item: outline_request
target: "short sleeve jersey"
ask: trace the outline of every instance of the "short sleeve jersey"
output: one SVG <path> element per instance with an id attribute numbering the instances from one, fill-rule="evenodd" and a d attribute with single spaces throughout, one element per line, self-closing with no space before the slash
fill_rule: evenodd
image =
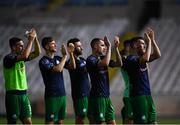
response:
<path id="1" fill-rule="evenodd" d="M 121 74 L 122 74 L 125 85 L 125 87 L 123 95 L 125 97 L 129 97 L 130 93 L 129 95 L 130 91 L 130 82 L 128 74 L 122 67 L 121 69 Z"/>
<path id="2" fill-rule="evenodd" d="M 149 79 L 148 74 L 148 69 L 147 64 L 143 64 L 145 65 L 140 64 L 140 60 L 139 56 L 131 55 L 127 57 L 126 60 L 123 61 L 123 67 L 127 72 L 129 76 L 130 80 L 130 84 L 132 84 L 132 91 L 130 93 L 131 96 L 149 95 L 151 95 Z"/>
<path id="3" fill-rule="evenodd" d="M 90 96 L 93 97 L 109 97 L 110 94 L 109 81 L 108 67 L 106 66 L 98 67 L 98 62 L 103 58 L 104 58 L 103 56 L 99 57 L 92 55 L 90 55 L 87 59 L 87 66 L 88 72 L 90 76 L 91 82 L 91 87 Z"/>
<path id="4" fill-rule="evenodd" d="M 59 64 L 62 58 L 58 56 L 54 56 L 54 58 L 50 58 L 46 56 L 44 56 L 40 59 L 39 64 L 40 70 L 42 75 L 45 86 L 45 95 L 46 97 L 59 96 L 64 96 L 65 94 L 65 88 L 64 83 L 63 72 L 56 72 L 52 71 L 53 67 Z"/>
<path id="5" fill-rule="evenodd" d="M 74 70 L 69 69 L 69 72 L 71 81 L 71 85 L 72 95 L 73 99 L 78 98 L 84 97 L 85 96 L 89 96 L 90 86 L 90 84 L 87 70 L 86 65 L 86 60 L 84 58 L 80 57 L 76 59 L 75 58 L 76 65 L 76 69 L 72 69 Z M 67 61 L 70 62 L 70 60 Z"/>

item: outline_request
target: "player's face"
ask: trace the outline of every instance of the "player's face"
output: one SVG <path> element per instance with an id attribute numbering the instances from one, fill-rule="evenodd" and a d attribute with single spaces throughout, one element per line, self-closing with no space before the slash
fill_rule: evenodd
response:
<path id="1" fill-rule="evenodd" d="M 103 40 L 100 40 L 98 44 L 97 45 L 97 49 L 99 54 L 101 55 L 105 55 L 107 51 L 107 48 Z"/>
<path id="2" fill-rule="evenodd" d="M 78 57 L 78 55 L 82 55 L 83 51 L 83 47 L 81 42 L 79 41 L 74 43 L 75 48 L 74 52 Z"/>
<path id="3" fill-rule="evenodd" d="M 131 48 L 129 44 L 124 47 L 124 48 L 127 54 L 128 53 L 129 53 Z"/>
<path id="4" fill-rule="evenodd" d="M 48 51 L 52 52 L 56 52 L 57 51 L 56 46 L 57 46 L 55 41 L 53 40 L 52 42 L 48 43 L 47 48 Z"/>
<path id="5" fill-rule="evenodd" d="M 21 54 L 24 48 L 24 44 L 22 40 L 18 42 L 18 44 L 17 42 L 15 46 L 13 46 L 13 49 L 12 47 L 13 51 L 14 51 L 18 54 Z"/>
<path id="6" fill-rule="evenodd" d="M 146 45 L 144 41 L 145 40 L 140 39 L 140 41 L 139 39 L 137 43 L 136 41 L 135 47 L 136 51 L 138 54 L 139 55 L 143 55 L 146 51 Z"/>

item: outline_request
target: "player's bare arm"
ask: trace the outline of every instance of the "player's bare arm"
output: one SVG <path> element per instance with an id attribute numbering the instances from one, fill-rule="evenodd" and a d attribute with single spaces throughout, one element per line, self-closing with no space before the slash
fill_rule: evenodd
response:
<path id="1" fill-rule="evenodd" d="M 67 58 L 67 52 L 66 48 L 64 44 L 62 44 L 61 49 L 62 56 L 63 56 L 59 64 L 55 66 L 54 66 L 52 70 L 55 72 L 62 72 L 63 69 Z"/>
<path id="2" fill-rule="evenodd" d="M 107 51 L 106 49 L 106 54 L 104 58 L 100 61 L 99 60 L 98 66 L 108 66 L 111 58 L 111 44 L 108 38 L 107 37 L 106 35 L 104 38 L 104 43 L 106 47 Z"/>
<path id="3" fill-rule="evenodd" d="M 116 67 L 121 67 L 123 63 L 122 64 L 122 60 L 119 50 L 120 41 L 118 36 L 115 36 L 114 40 L 115 50 L 116 60 L 112 62 L 114 63 L 111 64 L 111 66 Z"/>
<path id="4" fill-rule="evenodd" d="M 33 29 L 35 28 L 31 29 L 32 33 L 36 34 L 35 35 L 34 44 L 34 51 L 30 53 L 29 58 L 27 59 L 31 60 L 39 56 L 41 52 L 41 49 L 37 35 L 37 33 L 35 29 Z M 31 34 L 31 33 L 30 32 L 30 34 Z"/>
<path id="5" fill-rule="evenodd" d="M 17 57 L 17 61 L 22 60 L 27 60 L 29 56 L 31 51 L 32 45 L 36 36 L 37 35 L 33 32 L 31 33 L 29 33 L 28 38 L 28 42 L 26 47 L 23 51 L 22 54 L 18 55 Z"/>
<path id="6" fill-rule="evenodd" d="M 151 40 L 148 34 L 149 33 L 144 33 L 144 40 L 147 46 L 146 49 L 145 53 L 141 56 L 143 57 L 140 57 L 140 63 L 142 64 L 146 64 L 144 63 L 149 62 L 150 57 L 151 53 Z"/>
<path id="7" fill-rule="evenodd" d="M 151 40 L 152 49 L 153 49 L 152 53 L 151 54 L 149 62 L 150 60 L 150 62 L 157 59 L 161 57 L 161 53 L 159 48 L 156 42 L 155 37 L 154 31 L 150 28 L 148 28 L 148 34 Z"/>
<path id="8" fill-rule="evenodd" d="M 68 69 L 76 69 L 76 65 L 75 60 L 74 53 L 73 53 L 75 48 L 73 43 L 69 43 L 68 47 L 68 51 L 70 56 L 70 64 L 68 65 Z"/>

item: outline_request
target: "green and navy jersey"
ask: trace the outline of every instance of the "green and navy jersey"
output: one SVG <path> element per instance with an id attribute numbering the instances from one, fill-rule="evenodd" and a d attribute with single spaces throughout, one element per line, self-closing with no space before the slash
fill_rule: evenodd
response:
<path id="1" fill-rule="evenodd" d="M 101 59 L 105 57 L 103 56 L 99 57 L 92 55 L 90 55 L 87 59 L 87 69 L 90 76 L 91 81 L 91 85 L 90 96 L 93 97 L 109 97 L 110 94 L 109 81 L 108 67 L 106 66 L 104 66 L 98 67 L 98 63 L 100 60 Z"/>
<path id="2" fill-rule="evenodd" d="M 6 91 L 15 90 L 26 90 L 28 89 L 26 75 L 25 65 L 25 61 L 17 61 L 17 54 L 12 53 L 7 55 L 6 55 L 3 60 L 3 72 L 5 81 L 5 85 Z"/>
<path id="3" fill-rule="evenodd" d="M 125 70 L 126 69 L 121 68 L 121 74 L 122 74 L 125 85 L 125 87 L 123 95 L 125 97 L 129 97 L 130 95 L 130 82 L 128 74 Z"/>
<path id="4" fill-rule="evenodd" d="M 148 69 L 147 64 L 142 65 L 141 63 L 140 65 L 140 58 L 139 56 L 131 55 L 127 57 L 126 60 L 123 61 L 123 67 L 127 72 L 129 76 L 130 80 L 130 84 L 132 84 L 132 89 L 130 93 L 131 96 L 136 96 L 147 95 L 151 95 L 149 79 L 148 74 Z"/>
<path id="5" fill-rule="evenodd" d="M 121 72 L 124 82 L 125 86 L 123 94 L 123 97 L 130 97 L 130 92 L 132 88 L 132 84 L 131 86 L 130 81 L 127 71 L 122 67 L 121 68 Z M 122 57 L 123 62 L 126 60 L 127 56 L 123 56 L 125 57 Z"/>
<path id="6" fill-rule="evenodd" d="M 76 69 L 71 70 L 70 68 L 69 71 L 71 82 L 71 88 L 72 94 L 71 92 L 73 99 L 80 98 L 85 96 L 89 96 L 90 86 L 90 84 L 88 74 L 86 67 L 86 60 L 84 58 L 80 57 L 75 59 L 76 65 Z M 70 62 L 70 60 L 67 61 Z"/>
<path id="7" fill-rule="evenodd" d="M 40 59 L 39 64 L 39 66 L 43 79 L 45 86 L 45 96 L 47 97 L 60 96 L 64 96 L 65 94 L 65 88 L 64 83 L 63 72 L 56 72 L 52 71 L 53 67 L 59 64 L 62 58 L 58 56 L 54 56 L 54 58 L 50 58 L 46 56 L 44 56 Z"/>

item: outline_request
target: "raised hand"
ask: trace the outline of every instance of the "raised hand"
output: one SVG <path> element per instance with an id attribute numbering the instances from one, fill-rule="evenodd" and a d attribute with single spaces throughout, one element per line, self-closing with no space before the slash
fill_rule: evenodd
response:
<path id="1" fill-rule="evenodd" d="M 68 51 L 69 53 L 74 52 L 74 50 L 75 48 L 73 43 L 69 43 L 68 47 Z"/>
<path id="2" fill-rule="evenodd" d="M 63 56 L 66 56 L 67 54 L 67 50 L 64 44 L 62 44 L 61 48 L 61 52 Z"/>
<path id="3" fill-rule="evenodd" d="M 151 42 L 151 38 L 150 37 L 148 34 L 149 33 L 144 33 L 144 41 L 147 43 Z"/>
<path id="4" fill-rule="evenodd" d="M 32 28 L 27 35 L 28 36 L 28 40 L 33 41 L 34 41 L 34 40 L 36 37 L 37 36 L 36 31 L 34 28 Z"/>
<path id="5" fill-rule="evenodd" d="M 104 38 L 104 42 L 107 47 L 110 47 L 111 45 L 111 44 L 108 38 L 107 37 L 106 35 Z"/>
<path id="6" fill-rule="evenodd" d="M 155 40 L 154 31 L 150 28 L 148 28 L 147 31 L 147 33 L 151 40 Z"/>
<path id="7" fill-rule="evenodd" d="M 119 47 L 120 43 L 119 37 L 117 36 L 115 36 L 114 41 L 115 47 Z"/>

